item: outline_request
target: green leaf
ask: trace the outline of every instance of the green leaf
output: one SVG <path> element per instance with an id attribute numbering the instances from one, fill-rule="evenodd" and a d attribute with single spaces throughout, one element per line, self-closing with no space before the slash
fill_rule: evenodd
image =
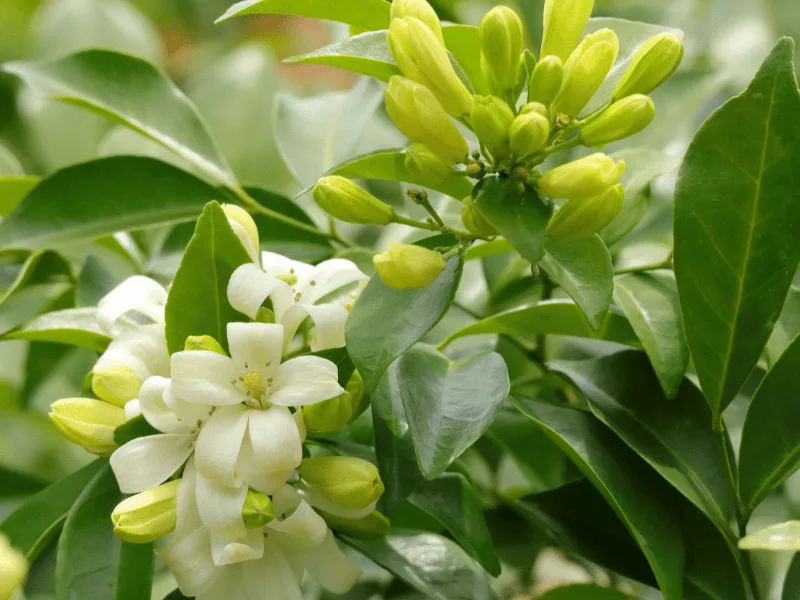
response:
<path id="1" fill-rule="evenodd" d="M 432 347 L 420 344 L 405 352 L 399 359 L 397 373 L 399 388 L 421 472 L 428 479 L 434 479 L 442 474 L 452 462 L 481 437 L 493 420 L 495 412 L 508 395 L 510 385 L 504 359 L 495 352 L 470 356 L 454 361 Z"/>
<path id="2" fill-rule="evenodd" d="M 774 365 L 792 341 L 800 332 L 800 286 L 795 285 L 791 287 L 782 312 L 778 321 L 767 344 L 766 351 L 767 359 L 769 364 Z"/>
<path id="3" fill-rule="evenodd" d="M 26 496 L 39 491 L 47 486 L 47 481 L 42 479 L 35 475 L 14 470 L 4 466 L 0 465 L 0 482 L 2 482 L 2 488 L 0 488 L 0 499 L 5 500 L 18 497 Z"/>
<path id="4" fill-rule="evenodd" d="M 295 15 L 342 22 L 368 30 L 385 29 L 389 26 L 390 8 L 388 3 L 383 0 L 337 0 L 336 4 L 328 0 L 244 0 L 233 5 L 216 21 L 217 23 L 238 16 L 257 14 L 282 14 Z"/>
<path id="5" fill-rule="evenodd" d="M 122 230 L 134 230 L 161 224 L 176 223 L 196 219 L 207 202 L 224 197 L 220 191 L 183 171 L 153 159 L 141 157 L 114 157 L 88 162 L 67 168 L 42 181 L 0 225 L 0 248 L 21 248 L 36 249 L 68 244 L 79 240 L 92 239 Z"/>
<path id="6" fill-rule="evenodd" d="M 663 390 L 667 397 L 672 397 L 677 393 L 689 362 L 689 351 L 684 332 L 679 299 L 674 274 L 667 270 L 644 273 L 632 273 L 616 277 L 614 291 L 616 302 L 622 309 L 640 340 L 657 374 Z"/>
<path id="7" fill-rule="evenodd" d="M 675 512 L 659 493 L 659 481 L 649 468 L 608 429 L 589 415 L 576 409 L 556 406 L 530 400 L 522 400 L 511 397 L 516 407 L 532 419 L 564 450 L 601 493 L 627 527 L 645 554 L 666 600 L 683 598 L 684 548 Z"/>
<path id="8" fill-rule="evenodd" d="M 52 342 L 92 349 L 98 352 L 104 352 L 111 340 L 100 328 L 96 321 L 96 308 L 77 308 L 50 312 L 44 314 L 28 322 L 20 328 L 5 335 L 5 339 L 21 339 L 31 341 Z"/>
<path id="9" fill-rule="evenodd" d="M 12 546 L 24 553 L 29 563 L 33 562 L 51 539 L 59 532 L 69 510 L 86 486 L 107 463 L 102 460 L 96 460 L 89 465 L 32 496 L 0 525 L 0 531 L 8 537 Z"/>
<path id="10" fill-rule="evenodd" d="M 449 259 L 447 266 L 432 284 L 422 289 L 399 290 L 384 284 L 377 275 L 372 278 L 359 297 L 348 319 L 346 329 L 347 348 L 363 380 L 367 393 L 374 391 L 384 373 L 391 363 L 425 335 L 439 322 L 454 300 L 463 269 L 463 258 L 459 256 Z"/>
<path id="11" fill-rule="evenodd" d="M 486 523 L 479 498 L 469 481 L 463 475 L 456 473 L 446 473 L 434 481 L 424 482 L 409 498 L 410 502 L 434 518 L 452 534 L 456 541 L 492 575 L 500 576 L 501 566 L 492 542 L 492 538 Z"/>
<path id="12" fill-rule="evenodd" d="M 636 600 L 636 597 L 608 588 L 604 588 L 594 584 L 576 584 L 556 588 L 538 597 L 538 600 Z"/>
<path id="13" fill-rule="evenodd" d="M 106 464 L 91 480 L 70 509 L 58 547 L 55 579 L 57 600 L 71 600 L 77 598 L 105 598 L 117 600 L 146 600 L 150 598 L 153 574 L 153 558 L 152 543 L 137 548 L 131 548 L 126 544 L 122 544 L 113 531 L 113 525 L 109 516 L 115 507 L 124 497 L 119 491 L 116 480 L 110 465 Z"/>
<path id="14" fill-rule="evenodd" d="M 688 341 L 701 385 L 716 420 L 736 395 L 757 362 L 777 320 L 800 261 L 800 246 L 796 242 L 796 232 L 800 227 L 800 189 L 796 184 L 796 166 L 800 160 L 800 98 L 794 73 L 792 40 L 785 38 L 779 42 L 746 91 L 725 104 L 707 120 L 691 144 L 681 170 L 675 196 L 675 268 Z"/>
<path id="15" fill-rule="evenodd" d="M 544 255 L 544 239 L 545 229 L 552 215 L 553 206 L 545 202 L 532 190 L 527 188 L 522 194 L 513 182 L 495 177 L 485 178 L 475 190 L 477 210 L 501 235 L 507 239 L 523 258 L 536 265 Z"/>
<path id="16" fill-rule="evenodd" d="M 765 377 L 756 391 L 750 404 L 743 428 L 739 464 L 739 485 L 740 493 L 748 514 L 800 467 L 800 432 L 796 426 L 800 413 L 800 405 L 797 400 L 800 395 L 800 378 L 797 371 L 800 360 L 800 335 L 789 346 Z"/>
<path id="17" fill-rule="evenodd" d="M 405 165 L 405 151 L 384 151 L 357 158 L 333 169 L 330 174 L 356 179 L 373 179 L 404 182 L 424 186 L 460 200 L 472 194 L 473 183 L 464 177 L 451 176 L 443 182 L 433 184 L 416 178 L 408 171 Z"/>
<path id="18" fill-rule="evenodd" d="M 233 232 L 227 218 L 218 203 L 212 201 L 204 209 L 169 292 L 165 313 L 167 343 L 170 354 L 183 350 L 188 336 L 210 335 L 227 349 L 226 325 L 231 322 L 244 321 L 248 318 L 234 309 L 230 304 L 227 297 L 228 283 L 235 269 L 252 260 L 238 238 Z"/>
<path id="19" fill-rule="evenodd" d="M 366 539 L 344 538 L 345 542 L 426 596 L 434 600 L 494 600 L 496 597 L 492 591 L 481 568 L 457 545 L 449 539 L 430 533 L 405 533 L 392 535 L 377 539 Z"/>
<path id="20" fill-rule="evenodd" d="M 283 62 L 292 64 L 297 63 L 308 63 L 319 64 L 336 67 L 368 76 L 387 83 L 392 76 L 401 74 L 388 47 L 386 30 L 379 30 L 360 34 L 334 43 L 306 54 L 288 58 Z"/>
<path id="21" fill-rule="evenodd" d="M 488 95 L 489 91 L 488 84 L 482 70 L 481 65 L 479 30 L 475 26 L 460 24 L 443 24 L 442 30 L 445 43 L 452 56 L 457 62 L 469 80 L 476 94 Z"/>
<path id="22" fill-rule="evenodd" d="M 13 176 L 20 176 L 24 175 L 24 170 L 21 164 L 15 155 L 7 148 L 4 145 L 0 144 L 0 177 Z"/>
<path id="23" fill-rule="evenodd" d="M 781 600 L 800 600 L 800 555 L 796 554 L 790 565 L 784 584 L 782 598 Z"/>
<path id="24" fill-rule="evenodd" d="M 796 552 L 800 551 L 800 521 L 790 521 L 773 525 L 746 536 L 739 541 L 739 548 L 746 550 L 756 550 L 783 551 L 790 550 Z"/>
<path id="25" fill-rule="evenodd" d="M 489 334 L 503 334 L 532 339 L 539 335 L 561 335 L 603 340 L 638 347 L 639 341 L 626 318 L 619 312 L 612 309 L 608 314 L 601 328 L 596 332 L 591 329 L 583 314 L 573 302 L 566 300 L 548 300 L 524 307 L 503 312 L 469 325 L 451 334 L 446 340 L 447 344 L 466 336 Z"/>
<path id="26" fill-rule="evenodd" d="M 540 268 L 575 301 L 595 332 L 602 327 L 610 306 L 614 287 L 614 272 L 611 255 L 600 237 L 595 235 L 587 238 L 573 241 L 559 242 L 549 239 L 545 239 L 545 254 L 539 264 Z"/>
<path id="27" fill-rule="evenodd" d="M 158 69 L 146 61 L 129 55 L 103 50 L 89 50 L 48 62 L 12 62 L 3 66 L 6 71 L 17 75 L 41 94 L 95 112 L 108 119 L 124 125 L 150 138 L 189 162 L 217 182 L 232 187 L 237 185 L 236 178 L 207 131 L 196 109 L 181 91 Z"/>
<path id="28" fill-rule="evenodd" d="M 147 421 L 143 415 L 139 415 L 127 421 L 123 424 L 117 427 L 114 431 L 114 441 L 119 447 L 133 440 L 142 437 L 159 434 L 161 432 L 156 429 Z"/>
<path id="29" fill-rule="evenodd" d="M 2 176 L 0 179 L 0 216 L 7 216 L 25 197 L 40 182 L 40 178 L 36 176 Z"/>
<path id="30" fill-rule="evenodd" d="M 684 381 L 676 397 L 669 399 L 663 393 L 657 377 L 644 354 L 632 350 L 586 361 L 550 363 L 551 368 L 569 377 L 588 398 L 592 412 L 679 491 L 708 516 L 722 532 L 730 533 L 729 523 L 735 518 L 737 501 L 734 484 L 727 465 L 726 449 L 720 436 L 711 430 L 711 414 L 699 391 L 688 381 Z"/>

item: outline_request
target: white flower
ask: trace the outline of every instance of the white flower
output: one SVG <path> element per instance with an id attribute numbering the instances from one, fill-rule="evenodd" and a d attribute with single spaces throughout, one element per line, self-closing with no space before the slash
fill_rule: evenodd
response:
<path id="1" fill-rule="evenodd" d="M 133 313 L 137 313 L 156 323 L 164 323 L 164 312 L 167 299 L 167 291 L 163 286 L 154 280 L 143 276 L 132 276 L 120 284 L 99 301 L 97 309 L 97 320 L 103 331 L 111 337 L 115 337 L 130 328 L 133 323 L 127 322 L 123 318 Z"/>
<path id="2" fill-rule="evenodd" d="M 315 352 L 345 346 L 345 324 L 349 313 L 348 309 L 354 300 L 353 294 L 359 292 L 368 279 L 350 260 L 334 259 L 312 266 L 269 252 L 262 252 L 262 268 L 254 264 L 241 265 L 233 274 L 228 285 L 228 300 L 235 309 L 255 319 L 260 308 L 267 299 L 271 300 L 276 322 L 283 325 L 286 337 L 285 346 L 289 344 L 300 326 L 306 318 L 310 318 L 315 327 L 310 342 L 311 350 Z"/>

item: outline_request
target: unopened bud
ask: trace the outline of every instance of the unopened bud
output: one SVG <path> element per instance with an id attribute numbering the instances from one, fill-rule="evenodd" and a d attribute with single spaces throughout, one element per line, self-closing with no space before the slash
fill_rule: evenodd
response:
<path id="1" fill-rule="evenodd" d="M 619 42 L 616 34 L 609 29 L 602 29 L 587 36 L 574 51 L 564 66 L 564 82 L 559 93 L 552 106 L 554 114 L 562 113 L 574 117 L 578 116 L 600 87 L 610 71 L 616 60 L 619 49 Z"/>
<path id="2" fill-rule="evenodd" d="M 390 18 L 393 20 L 402 18 L 413 17 L 424 23 L 436 36 L 443 45 L 444 41 L 440 21 L 436 12 L 426 0 L 394 0 L 391 4 Z"/>
<path id="3" fill-rule="evenodd" d="M 242 516 L 244 524 L 247 529 L 254 529 L 262 527 L 273 520 L 275 516 L 273 503 L 269 496 L 249 488 L 242 510 Z"/>
<path id="4" fill-rule="evenodd" d="M 391 22 L 388 37 L 388 44 L 398 66 L 404 75 L 429 89 L 448 113 L 456 117 L 468 116 L 472 108 L 472 96 L 456 73 L 450 61 L 450 57 L 444 45 L 430 28 L 418 19 L 410 17 L 396 19 Z"/>
<path id="5" fill-rule="evenodd" d="M 529 85 L 528 102 L 538 102 L 548 107 L 556 98 L 562 86 L 564 78 L 564 66 L 562 60 L 556 56 L 548 56 L 543 58 L 536 66 L 530 78 Z"/>
<path id="6" fill-rule="evenodd" d="M 340 176 L 328 176 L 319 179 L 313 191 L 314 200 L 326 213 L 345 222 L 368 225 L 387 225 L 392 221 L 394 213 L 391 207 L 366 191 L 351 180 Z"/>
<path id="7" fill-rule="evenodd" d="M 648 94 L 657 88 L 669 78 L 678 69 L 684 54 L 684 47 L 682 41 L 677 35 L 670 33 L 663 33 L 648 40 L 639 50 L 614 91 L 613 96 L 615 100 L 634 94 Z"/>
<path id="8" fill-rule="evenodd" d="M 358 519 L 349 519 L 323 511 L 319 511 L 329 528 L 336 531 L 355 537 L 368 537 L 381 536 L 387 533 L 390 527 L 390 522 L 388 518 L 380 512 L 376 510 L 366 516 Z"/>
<path id="9" fill-rule="evenodd" d="M 436 183 L 444 181 L 450 176 L 452 169 L 450 165 L 444 161 L 424 144 L 419 143 L 415 143 L 406 150 L 405 162 L 405 166 L 407 170 L 414 178 L 424 182 Z"/>
<path id="10" fill-rule="evenodd" d="M 625 161 L 616 161 L 600 152 L 552 169 L 543 175 L 537 182 L 540 193 L 546 197 L 572 199 L 578 200 L 592 198 L 601 194 L 617 183 L 625 170 Z"/>
<path id="11" fill-rule="evenodd" d="M 4 534 L 0 533 L 0 598 L 5 600 L 12 598 L 16 591 L 21 589 L 27 576 L 28 566 L 23 554 L 11 546 L 8 539 Z"/>
<path id="12" fill-rule="evenodd" d="M 577 46 L 589 21 L 594 5 L 594 0 L 546 0 L 544 8 L 543 37 L 541 52 L 541 57 L 556 56 L 564 62 Z"/>
<path id="13" fill-rule="evenodd" d="M 547 107 L 543 104 L 539 102 L 529 102 L 521 107 L 519 114 L 522 115 L 526 115 L 531 113 L 535 113 L 540 115 L 547 119 L 549 115 Z"/>
<path id="14" fill-rule="evenodd" d="M 477 179 L 481 179 L 486 173 L 486 169 L 485 165 L 481 162 L 475 162 L 467 165 L 465 171 L 467 176 L 473 178 Z"/>
<path id="15" fill-rule="evenodd" d="M 404 77 L 394 76 L 390 81 L 385 93 L 386 107 L 389 116 L 402 133 L 413 142 L 422 143 L 449 165 L 466 161 L 469 150 L 468 144 L 433 93 L 423 85 Z"/>
<path id="16" fill-rule="evenodd" d="M 247 251 L 255 260 L 258 260 L 259 248 L 259 233 L 255 222 L 248 212 L 239 206 L 231 204 L 223 204 L 222 209 L 228 218 L 228 220 L 234 232 L 240 240 Z"/>
<path id="17" fill-rule="evenodd" d="M 186 338 L 184 349 L 186 351 L 207 351 L 225 355 L 225 351 L 216 339 L 208 335 L 204 335 L 200 336 L 190 336 Z"/>
<path id="18" fill-rule="evenodd" d="M 548 140 L 550 133 L 550 124 L 548 119 L 537 112 L 530 112 L 526 114 L 522 114 L 516 118 L 512 124 L 509 136 L 510 146 L 513 153 L 519 156 L 526 156 L 542 149 Z"/>
<path id="19" fill-rule="evenodd" d="M 548 225 L 546 232 L 547 236 L 558 241 L 570 241 L 588 237 L 602 230 L 613 222 L 621 210 L 624 202 L 624 190 L 622 185 L 617 184 L 599 196 L 584 200 L 570 200 L 558 210 Z"/>
<path id="20" fill-rule="evenodd" d="M 50 418 L 65 437 L 71 441 L 80 445 L 90 452 L 105 457 L 110 456 L 118 447 L 114 440 L 114 430 L 126 421 L 124 409 L 100 400 L 81 398 L 71 398 L 56 401 L 51 406 Z"/>
<path id="21" fill-rule="evenodd" d="M 390 242 L 388 250 L 373 257 L 373 262 L 382 281 L 389 286 L 397 289 L 424 288 L 431 284 L 446 267 L 446 262 L 440 253 L 419 246 Z"/>
<path id="22" fill-rule="evenodd" d="M 118 407 L 124 407 L 126 403 L 138 397 L 142 384 L 141 378 L 127 365 L 119 363 L 100 362 L 92 373 L 92 390 L 97 397 Z"/>
<path id="23" fill-rule="evenodd" d="M 268 308 L 262 306 L 258 310 L 254 321 L 259 323 L 272 324 L 276 322 L 274 311 Z"/>
<path id="24" fill-rule="evenodd" d="M 311 434 L 326 433 L 341 430 L 352 421 L 354 404 L 353 399 L 349 393 L 345 392 L 339 396 L 325 401 L 306 406 L 302 408 L 303 417 L 307 431 Z"/>
<path id="25" fill-rule="evenodd" d="M 474 109 L 471 114 L 471 123 L 474 131 L 480 140 L 495 158 L 504 158 L 510 154 L 509 135 L 510 128 L 514 118 L 514 113 L 506 102 L 494 96 L 476 97 Z"/>
<path id="26" fill-rule="evenodd" d="M 481 47 L 481 61 L 482 69 L 493 94 L 503 97 L 512 96 L 518 84 L 524 33 L 522 21 L 515 11 L 505 6 L 497 6 L 488 12 L 481 21 L 479 32 Z"/>
<path id="27" fill-rule="evenodd" d="M 385 491 L 377 468 L 370 462 L 353 457 L 339 456 L 306 458 L 297 469 L 300 476 L 313 490 L 317 494 L 326 500 L 346 510 L 358 510 L 368 507 L 376 502 Z"/>
<path id="28" fill-rule="evenodd" d="M 129 543 L 143 544 L 152 542 L 166 536 L 174 530 L 176 525 L 176 509 L 178 488 L 182 480 L 179 479 L 165 483 L 154 488 L 130 497 L 118 504 L 112 513 L 111 517 L 114 527 L 114 533 L 122 540 Z"/>
<path id="29" fill-rule="evenodd" d="M 462 221 L 466 229 L 471 233 L 479 237 L 489 237 L 497 234 L 496 230 L 490 224 L 477 210 L 471 197 L 465 197 L 462 203 L 461 213 Z"/>
<path id="30" fill-rule="evenodd" d="M 597 147 L 632 136 L 646 128 L 652 121 L 655 115 L 655 105 L 649 97 L 637 94 L 626 97 L 616 102 L 604 112 L 602 116 L 587 125 L 581 132 L 581 142 L 585 145 L 591 147 Z"/>

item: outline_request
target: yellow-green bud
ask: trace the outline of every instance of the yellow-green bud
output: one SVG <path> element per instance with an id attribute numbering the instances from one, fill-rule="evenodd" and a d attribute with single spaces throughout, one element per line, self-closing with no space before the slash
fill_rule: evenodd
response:
<path id="1" fill-rule="evenodd" d="M 370 398 L 366 395 L 362 376 L 358 371 L 354 371 L 345 388 L 352 398 L 353 404 L 353 416 L 351 420 L 356 418 L 362 414 L 370 405 Z"/>
<path id="2" fill-rule="evenodd" d="M 424 144 L 419 143 L 415 143 L 406 150 L 405 157 L 405 166 L 408 172 L 416 179 L 423 182 L 437 183 L 445 180 L 452 174 L 452 169 L 450 165 L 444 161 Z"/>
<path id="3" fill-rule="evenodd" d="M 433 93 L 423 85 L 404 77 L 394 76 L 390 80 L 385 93 L 386 108 L 390 117 L 401 132 L 413 142 L 422 143 L 448 164 L 454 164 L 466 161 L 469 150 L 468 144 Z"/>
<path id="4" fill-rule="evenodd" d="M 254 529 L 262 527 L 273 520 L 275 516 L 273 503 L 269 496 L 249 488 L 242 510 L 242 516 L 244 524 L 247 529 Z"/>
<path id="5" fill-rule="evenodd" d="M 390 242 L 387 251 L 373 257 L 373 262 L 382 281 L 391 287 L 398 289 L 423 288 L 431 284 L 446 267 L 446 262 L 440 253 L 419 246 Z"/>
<path id="6" fill-rule="evenodd" d="M 364 392 L 363 380 L 358 372 L 354 372 L 347 385 L 345 393 L 328 400 L 303 407 L 302 411 L 305 424 L 308 433 L 325 433 L 341 430 L 354 420 L 367 408 L 369 401 Z"/>
<path id="7" fill-rule="evenodd" d="M 619 100 L 606 110 L 603 115 L 587 125 L 581 132 L 581 142 L 585 145 L 591 147 L 597 147 L 632 136 L 646 128 L 652 121 L 655 115 L 655 106 L 652 100 L 647 96 L 636 94 Z"/>
<path id="8" fill-rule="evenodd" d="M 351 180 L 340 176 L 329 176 L 319 179 L 313 191 L 314 200 L 325 212 L 334 217 L 345 222 L 368 225 L 388 225 L 393 219 L 394 213 L 391 207 L 366 191 Z"/>
<path id="9" fill-rule="evenodd" d="M 231 204 L 223 204 L 222 209 L 228 218 L 235 233 L 240 239 L 250 255 L 254 254 L 257 258 L 259 249 L 259 233 L 255 222 L 248 212 L 239 206 Z"/>
<path id="10" fill-rule="evenodd" d="M 316 494 L 340 507 L 349 510 L 358 510 L 368 507 L 379 499 L 385 490 L 377 468 L 370 462 L 353 457 L 341 456 L 305 458 L 298 468 L 299 475 L 313 490 Z"/>
<path id="11" fill-rule="evenodd" d="M 139 392 L 143 383 L 141 379 L 131 368 L 123 364 L 119 363 L 105 368 L 96 368 L 92 374 L 92 390 L 99 398 L 116 406 L 123 407 L 128 401 L 138 398 Z"/>
<path id="12" fill-rule="evenodd" d="M 57 401 L 52 404 L 49 416 L 64 436 L 71 441 L 80 445 L 90 452 L 105 457 L 110 456 L 118 446 L 114 440 L 114 430 L 126 422 L 124 409 L 100 400 L 81 398 L 71 398 Z"/>
<path id="13" fill-rule="evenodd" d="M 657 88 L 669 78 L 678 69 L 684 54 L 684 47 L 682 41 L 677 35 L 670 33 L 663 33 L 648 40 L 639 50 L 614 91 L 613 96 L 615 100 L 634 94 L 648 94 Z"/>
<path id="14" fill-rule="evenodd" d="M 440 21 L 436 12 L 426 0 L 392 0 L 390 14 L 391 20 L 410 17 L 418 19 L 431 29 L 438 39 L 444 46 L 444 40 Z"/>
<path id="15" fill-rule="evenodd" d="M 276 322 L 274 311 L 268 308 L 262 306 L 258 310 L 254 321 L 260 323 L 272 324 Z"/>
<path id="16" fill-rule="evenodd" d="M 541 194 L 547 197 L 554 198 L 576 199 L 578 200 L 592 198 L 601 194 L 617 183 L 625 170 L 625 161 L 616 161 L 600 152 L 552 169 L 543 175 L 537 182 L 538 188 Z"/>
<path id="17" fill-rule="evenodd" d="M 387 533 L 390 527 L 390 522 L 388 518 L 380 512 L 376 510 L 364 517 L 356 519 L 348 519 L 319 510 L 319 511 L 329 528 L 354 537 L 368 537 L 381 536 Z"/>
<path id="18" fill-rule="evenodd" d="M 597 91 L 607 76 L 615 62 L 619 51 L 619 42 L 616 34 L 609 29 L 602 29 L 587 36 L 574 51 L 564 66 L 564 82 L 551 108 L 554 115 L 565 114 L 571 117 L 577 117 Z"/>
<path id="19" fill-rule="evenodd" d="M 594 5 L 594 0 L 546 0 L 544 8 L 543 37 L 541 52 L 541 57 L 556 56 L 564 62 L 577 46 L 589 21 Z"/>
<path id="20" fill-rule="evenodd" d="M 489 237 L 497 234 L 496 230 L 490 224 L 478 211 L 474 205 L 474 200 L 470 197 L 465 197 L 462 203 L 461 213 L 462 221 L 466 229 L 471 233 L 480 237 Z"/>
<path id="21" fill-rule="evenodd" d="M 624 190 L 622 184 L 617 184 L 599 196 L 584 200 L 570 200 L 558 210 L 548 225 L 546 232 L 547 236 L 558 241 L 572 241 L 590 236 L 602 230 L 613 222 L 621 210 L 624 202 Z"/>
<path id="22" fill-rule="evenodd" d="M 538 102 L 548 107 L 556 98 L 562 86 L 564 78 L 564 65 L 561 59 L 556 56 L 547 56 L 540 61 L 535 67 L 530 79 L 528 97 L 529 102 Z"/>
<path id="23" fill-rule="evenodd" d="M 14 593 L 21 588 L 27 576 L 28 567 L 24 555 L 11 546 L 8 539 L 5 535 L 0 534 L 0 599 L 6 600 L 11 598 Z"/>
<path id="24" fill-rule="evenodd" d="M 525 156 L 538 151 L 543 148 L 549 137 L 550 133 L 550 123 L 548 119 L 537 112 L 530 112 L 526 114 L 522 114 L 515 119 L 510 130 L 509 139 L 512 152 L 519 156 Z"/>
<path id="25" fill-rule="evenodd" d="M 208 335 L 203 335 L 201 336 L 190 336 L 186 338 L 184 349 L 186 351 L 208 351 L 220 354 L 225 355 L 225 351 L 216 339 Z"/>
<path id="26" fill-rule="evenodd" d="M 522 21 L 515 11 L 505 6 L 497 6 L 488 12 L 481 21 L 479 32 L 481 47 L 481 66 L 493 94 L 506 98 L 512 96 L 518 84 L 524 33 Z"/>
<path id="27" fill-rule="evenodd" d="M 176 523 L 176 508 L 178 488 L 182 480 L 179 479 L 165 483 L 154 488 L 130 497 L 118 504 L 111 515 L 115 535 L 126 542 L 140 544 L 150 543 L 167 535 L 175 529 Z"/>
<path id="28" fill-rule="evenodd" d="M 549 113 L 547 108 L 543 103 L 533 101 L 523 105 L 519 112 L 520 115 L 524 115 L 528 114 L 533 113 L 539 114 L 547 119 L 549 118 Z"/>
<path id="29" fill-rule="evenodd" d="M 472 96 L 455 71 L 446 48 L 430 28 L 418 19 L 410 17 L 396 19 L 391 22 L 388 37 L 389 47 L 401 72 L 407 77 L 427 87 L 435 96 L 447 112 L 456 117 L 468 116 L 472 108 Z"/>
<path id="30" fill-rule="evenodd" d="M 506 102 L 494 96 L 476 97 L 475 105 L 470 118 L 472 128 L 480 140 L 495 158 L 504 158 L 510 154 L 509 137 L 509 131 L 515 115 Z"/>

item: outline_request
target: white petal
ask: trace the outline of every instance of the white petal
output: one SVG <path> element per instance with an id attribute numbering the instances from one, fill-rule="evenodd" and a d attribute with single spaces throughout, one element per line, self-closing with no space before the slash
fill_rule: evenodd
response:
<path id="1" fill-rule="evenodd" d="M 227 336 L 233 364 L 239 374 L 254 372 L 260 373 L 265 381 L 276 373 L 280 363 L 283 348 L 284 330 L 282 325 L 278 324 L 250 323 L 228 323 L 227 328 Z"/>
<path id="2" fill-rule="evenodd" d="M 345 346 L 345 326 L 349 313 L 343 306 L 335 304 L 324 304 L 317 306 L 309 304 L 296 304 L 289 309 L 283 318 L 282 323 L 285 327 L 287 344 L 292 340 L 298 328 L 306 318 L 310 317 L 314 324 L 314 329 L 312 333 L 310 346 L 312 351 L 316 352 Z"/>
<path id="3" fill-rule="evenodd" d="M 167 433 L 187 433 L 190 428 L 180 421 L 165 402 L 163 397 L 170 384 L 170 380 L 163 377 L 150 377 L 142 385 L 139 395 L 139 403 L 141 411 L 148 423 L 160 431 Z"/>
<path id="4" fill-rule="evenodd" d="M 255 490 L 269 495 L 286 484 L 286 481 L 294 475 L 294 471 L 285 472 L 269 472 L 263 469 L 263 465 L 257 460 L 253 450 L 249 435 L 245 437 L 241 452 L 237 464 L 237 471 L 241 476 L 243 482 L 251 488 Z"/>
<path id="5" fill-rule="evenodd" d="M 286 557 L 277 545 L 266 539 L 264 546 L 264 558 L 260 561 L 245 563 L 241 565 L 243 583 L 246 591 L 243 599 L 252 600 L 304 600 L 298 580 Z M 268 589 L 268 595 L 264 594 Z"/>
<path id="6" fill-rule="evenodd" d="M 266 526 L 271 539 L 279 543 L 283 549 L 293 552 L 304 552 L 317 547 L 323 543 L 328 530 L 326 523 L 313 509 L 306 501 L 301 499 L 299 495 L 293 496 L 287 491 L 288 485 L 273 496 L 273 500 L 276 518 Z M 295 504 L 296 499 L 300 501 Z"/>
<path id="7" fill-rule="evenodd" d="M 138 493 L 155 487 L 166 481 L 171 476 L 186 462 L 193 449 L 194 435 L 184 434 L 160 434 L 135 439 L 118 448 L 111 456 L 110 463 L 122 492 L 128 494 Z"/>
<path id="8" fill-rule="evenodd" d="M 274 404 L 299 407 L 317 403 L 338 396 L 346 391 L 338 384 L 338 371 L 336 365 L 329 360 L 314 356 L 301 356 L 281 364 L 268 399 Z"/>
<path id="9" fill-rule="evenodd" d="M 280 474 L 285 482 L 302 461 L 302 441 L 295 421 L 288 409 L 281 406 L 274 406 L 267 410 L 261 411 L 251 411 L 249 421 L 249 435 L 256 462 L 261 472 Z"/>
<path id="10" fill-rule="evenodd" d="M 138 399 L 134 399 L 127 402 L 124 407 L 126 420 L 130 420 L 142 414 L 140 404 Z"/>
<path id="11" fill-rule="evenodd" d="M 195 462 L 198 473 L 207 479 L 223 485 L 238 487 L 242 485 L 241 474 L 237 473 L 236 466 L 247 427 L 248 415 L 248 409 L 242 405 L 218 408 L 201 430 L 197 442 L 195 454 Z"/>
<path id="12" fill-rule="evenodd" d="M 224 537 L 220 538 L 212 535 L 211 540 L 211 549 L 214 562 L 217 567 L 246 561 L 250 561 L 262 558 L 264 551 L 264 537 L 261 529 L 248 530 L 244 537 L 233 541 Z"/>
<path id="13" fill-rule="evenodd" d="M 302 554 L 305 566 L 312 578 L 324 588 L 329 591 L 336 594 L 344 594 L 356 584 L 361 576 L 362 570 L 351 563 L 347 557 L 338 546 L 333 533 L 329 530 L 323 544 L 312 550 Z"/>
<path id="14" fill-rule="evenodd" d="M 307 433 L 307 429 L 304 421 L 303 414 L 301 410 L 296 410 L 292 415 L 296 425 L 302 442 L 306 440 Z"/>
<path id="15" fill-rule="evenodd" d="M 176 527 L 172 537 L 177 540 L 193 532 L 202 526 L 199 515 L 196 502 L 196 471 L 194 463 L 194 458 L 192 455 L 188 460 L 183 472 L 181 482 L 178 488 L 176 503 Z"/>
<path id="16" fill-rule="evenodd" d="M 102 329 L 111 336 L 116 336 L 123 330 L 118 321 L 129 312 L 135 311 L 145 315 L 156 322 L 163 322 L 164 307 L 167 299 L 167 292 L 158 282 L 143 276 L 133 276 L 124 281 L 98 302 L 97 319 Z"/>
<path id="17" fill-rule="evenodd" d="M 297 288 L 301 293 L 300 302 L 313 304 L 322 299 L 353 283 L 364 281 L 369 278 L 360 271 L 354 263 L 345 259 L 331 259 L 317 265 L 308 283 L 301 288 Z M 310 285 L 312 280 L 315 285 Z"/>
<path id="18" fill-rule="evenodd" d="M 199 596 L 212 585 L 222 571 L 215 566 L 212 559 L 209 533 L 206 529 L 200 528 L 170 545 L 162 553 L 166 563 L 176 579 L 182 593 L 189 597 Z"/>
<path id="19" fill-rule="evenodd" d="M 196 490 L 197 506 L 202 523 L 211 532 L 212 536 L 223 538 L 229 541 L 242 539 L 247 533 L 242 516 L 242 510 L 248 491 L 247 486 L 236 488 L 218 484 L 198 475 L 196 481 Z"/>
<path id="20" fill-rule="evenodd" d="M 229 357 L 210 351 L 183 351 L 172 354 L 171 361 L 172 384 L 171 391 L 177 399 L 189 403 L 216 406 L 225 406 L 239 404 L 245 400 L 243 393 L 234 385 L 240 374 Z"/>
<path id="21" fill-rule="evenodd" d="M 201 425 L 207 421 L 215 409 L 207 405 L 189 403 L 177 398 L 173 392 L 173 386 L 171 381 L 169 386 L 165 391 L 163 395 L 163 401 L 168 408 L 183 424 L 185 429 L 192 429 L 197 430 Z"/>
<path id="22" fill-rule="evenodd" d="M 303 262 L 296 261 L 275 253 L 264 251 L 262 254 L 262 267 L 264 272 L 274 277 L 283 276 L 293 276 L 297 278 L 297 283 L 295 286 L 298 290 L 300 285 L 305 285 L 311 278 L 316 268 Z"/>
<path id="23" fill-rule="evenodd" d="M 234 271 L 228 284 L 227 292 L 228 300 L 234 309 L 254 319 L 263 303 L 270 297 L 272 302 L 273 310 L 276 315 L 282 315 L 293 302 L 293 291 L 285 282 L 265 273 L 256 264 L 247 264 L 239 267 Z"/>
<path id="24" fill-rule="evenodd" d="M 142 380 L 155 375 L 165 376 L 169 375 L 169 359 L 163 325 L 156 324 L 141 327 L 124 333 L 111 342 L 96 364 L 94 370 L 101 371 L 120 364 L 129 367 Z"/>

